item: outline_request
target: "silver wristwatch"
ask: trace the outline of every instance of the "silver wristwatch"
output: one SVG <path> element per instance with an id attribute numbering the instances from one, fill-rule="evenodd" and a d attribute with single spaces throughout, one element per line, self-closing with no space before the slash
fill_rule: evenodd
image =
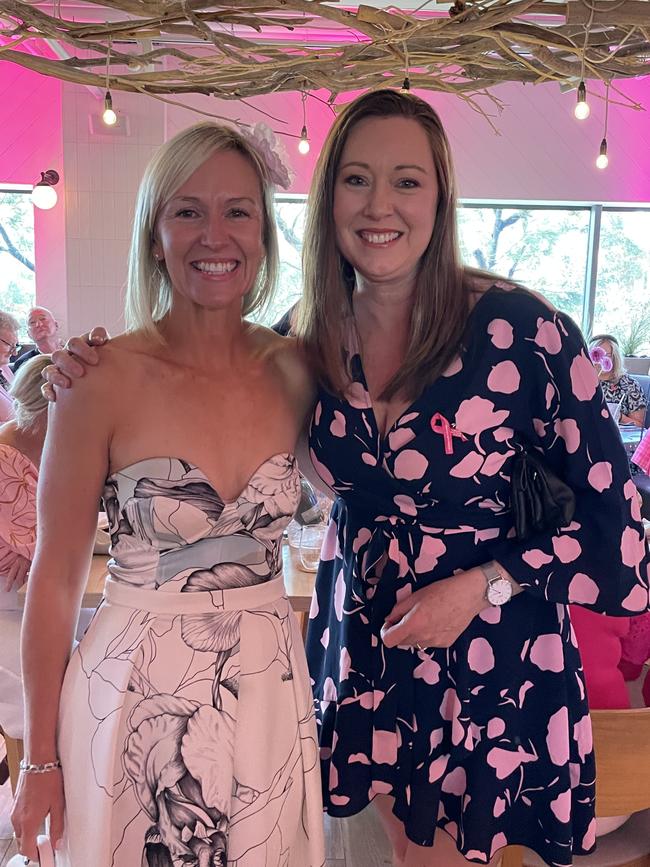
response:
<path id="1" fill-rule="evenodd" d="M 490 562 L 479 566 L 486 579 L 486 600 L 493 606 L 502 606 L 512 598 L 513 588 L 511 581 L 506 577 L 503 574 L 495 561 Z"/>

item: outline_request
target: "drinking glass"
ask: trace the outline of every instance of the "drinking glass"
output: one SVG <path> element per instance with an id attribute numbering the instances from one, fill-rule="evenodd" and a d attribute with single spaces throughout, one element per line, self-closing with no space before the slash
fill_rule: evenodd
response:
<path id="1" fill-rule="evenodd" d="M 320 555 L 323 541 L 327 527 L 328 526 L 320 522 L 320 524 L 304 526 L 302 529 L 300 541 L 300 560 L 304 571 L 313 572 L 317 571 L 320 559 Z"/>

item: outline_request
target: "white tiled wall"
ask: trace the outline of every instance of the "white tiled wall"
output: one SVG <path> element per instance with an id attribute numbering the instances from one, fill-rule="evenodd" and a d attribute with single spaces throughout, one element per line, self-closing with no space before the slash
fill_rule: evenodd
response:
<path id="1" fill-rule="evenodd" d="M 145 167 L 155 149 L 163 140 L 165 125 L 165 104 L 159 101 L 138 95 L 121 93 L 113 95 L 116 111 L 128 118 L 129 134 L 93 134 L 90 129 L 89 116 L 102 114 L 103 102 L 84 87 L 64 85 L 62 102 L 63 122 L 63 141 L 66 187 L 67 330 L 69 334 L 78 334 L 99 323 L 115 333 L 123 328 L 123 299 L 133 207 L 137 188 Z"/>

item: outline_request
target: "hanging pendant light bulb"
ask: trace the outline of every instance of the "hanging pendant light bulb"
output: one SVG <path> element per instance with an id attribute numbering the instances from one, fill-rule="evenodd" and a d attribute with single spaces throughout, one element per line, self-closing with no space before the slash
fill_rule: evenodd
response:
<path id="1" fill-rule="evenodd" d="M 307 130 L 306 126 L 303 126 L 301 131 L 299 144 L 298 145 L 298 149 L 301 154 L 304 155 L 308 154 L 310 150 L 310 144 L 308 138 Z"/>
<path id="2" fill-rule="evenodd" d="M 590 114 L 590 107 L 586 100 L 587 98 L 585 82 L 581 79 L 577 91 L 577 102 L 574 111 L 575 117 L 579 120 L 583 120 L 588 118 Z"/>
<path id="3" fill-rule="evenodd" d="M 107 89 L 104 102 L 104 110 L 102 115 L 102 119 L 105 124 L 109 126 L 115 125 L 117 121 L 117 116 L 115 111 L 113 109 L 111 93 Z"/>
<path id="4" fill-rule="evenodd" d="M 303 91 L 301 95 L 303 115 L 303 123 L 300 135 L 300 139 L 298 145 L 299 154 L 305 155 L 309 153 L 310 149 L 310 145 L 306 123 L 306 102 L 307 94 Z"/>
<path id="5" fill-rule="evenodd" d="M 606 89 L 605 112 L 605 118 L 603 136 L 600 145 L 599 154 L 596 160 L 596 165 L 601 171 L 607 168 L 609 163 L 607 138 L 608 128 L 609 98 L 610 100 L 610 82 L 607 82 Z"/>
<path id="6" fill-rule="evenodd" d="M 609 161 L 607 151 L 607 141 L 604 137 L 601 142 L 599 151 L 599 155 L 596 160 L 596 165 L 599 169 L 604 170 L 608 165 Z"/>
<path id="7" fill-rule="evenodd" d="M 405 68 L 405 75 L 401 89 L 401 93 L 407 93 L 411 90 L 410 75 L 410 69 L 408 47 L 405 41 L 404 46 Z"/>
<path id="8" fill-rule="evenodd" d="M 116 124 L 117 120 L 117 116 L 113 108 L 112 99 L 109 87 L 110 55 L 111 51 L 111 42 L 109 38 L 106 59 L 106 90 L 104 102 L 104 108 L 102 116 L 103 123 L 108 126 L 112 126 Z"/>

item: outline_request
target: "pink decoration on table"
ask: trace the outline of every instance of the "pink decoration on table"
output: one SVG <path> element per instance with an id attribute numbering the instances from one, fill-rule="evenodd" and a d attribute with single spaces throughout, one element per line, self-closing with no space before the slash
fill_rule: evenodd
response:
<path id="1" fill-rule="evenodd" d="M 606 373 L 611 372 L 613 365 L 612 360 L 601 346 L 596 346 L 589 350 L 589 357 L 594 365 L 598 364 L 601 368 L 602 371 Z"/>

